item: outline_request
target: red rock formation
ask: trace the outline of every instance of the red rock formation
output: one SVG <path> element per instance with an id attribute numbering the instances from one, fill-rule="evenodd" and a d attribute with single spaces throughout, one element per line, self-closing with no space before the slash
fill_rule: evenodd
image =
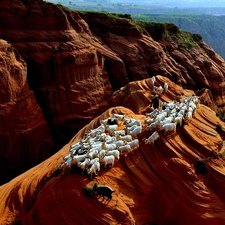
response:
<path id="1" fill-rule="evenodd" d="M 56 146 L 63 146 L 79 129 L 110 107 L 107 101 L 115 90 L 118 90 L 130 81 L 145 79 L 154 75 L 166 76 L 180 85 L 195 89 L 199 89 L 207 87 L 211 90 L 216 103 L 223 107 L 224 74 L 225 68 L 224 61 L 208 46 L 197 35 L 189 36 L 182 32 L 175 26 L 144 26 L 145 33 L 130 19 L 112 16 L 102 13 L 83 13 L 69 10 L 64 7 L 41 1 L 29 1 L 11 0 L 9 1 L 1 1 L 0 6 L 1 13 L 0 36 L 6 40 L 10 41 L 13 45 L 26 60 L 28 67 L 28 79 L 30 87 L 34 92 L 50 127 Z"/>
<path id="2" fill-rule="evenodd" d="M 1 169 L 1 183 L 2 183 L 12 177 L 12 173 L 16 175 L 41 162 L 52 154 L 52 141 L 49 129 L 44 118 L 40 108 L 36 101 L 35 95 L 29 88 L 27 80 L 27 68 L 25 62 L 14 47 L 4 40 L 0 40 L 0 99 L 0 119 L 1 123 L 0 130 L 0 153 L 1 159 L 0 163 Z"/>
<path id="3" fill-rule="evenodd" d="M 42 163 L 6 184 L 0 187 L 0 224 L 11 224 L 15 222 L 25 224 L 75 224 L 121 224 L 126 225 L 135 224 L 140 225 L 149 223 L 162 224 L 173 224 L 184 225 L 197 224 L 201 225 L 224 224 L 225 220 L 224 208 L 225 204 L 224 185 L 224 174 L 225 162 L 222 157 L 212 158 L 207 163 L 208 173 L 197 175 L 193 164 L 196 160 L 207 158 L 213 150 L 217 153 L 224 152 L 224 147 L 218 149 L 216 143 L 223 141 L 216 129 L 218 122 L 223 128 L 225 125 L 211 109 L 201 104 L 196 112 L 195 117 L 178 129 L 175 134 L 167 136 L 160 132 L 160 139 L 152 146 L 144 144 L 144 139 L 150 135 L 143 126 L 143 131 L 139 138 L 140 142 L 140 147 L 126 157 L 121 157 L 112 168 L 101 168 L 99 175 L 90 180 L 86 174 L 82 175 L 76 165 L 68 176 L 64 176 L 56 170 L 63 161 L 62 157 L 68 154 L 70 145 L 79 141 L 89 129 L 93 129 L 100 124 L 100 120 L 112 116 L 112 113 L 122 113 L 127 117 L 139 119 L 144 123 L 145 115 L 136 113 L 125 107 L 113 107 L 96 118 L 76 134 L 74 138 L 57 153 Z M 129 83 L 130 99 L 130 106 L 138 104 L 135 108 L 140 110 L 144 108 L 148 109 L 149 92 L 143 90 L 145 89 L 152 90 L 148 79 L 141 81 Z M 94 197 L 87 197 L 83 192 L 84 187 L 91 186 L 95 183 L 108 185 L 116 191 L 108 204 Z M 179 97 L 190 96 L 193 92 L 189 90 L 184 90 L 170 81 L 168 92 L 161 95 L 160 99 L 170 101 Z M 165 77 L 157 76 L 157 83 L 168 81 Z M 142 101 L 135 101 L 135 95 L 138 99 L 142 91 Z M 176 95 L 172 94 L 176 91 Z"/>

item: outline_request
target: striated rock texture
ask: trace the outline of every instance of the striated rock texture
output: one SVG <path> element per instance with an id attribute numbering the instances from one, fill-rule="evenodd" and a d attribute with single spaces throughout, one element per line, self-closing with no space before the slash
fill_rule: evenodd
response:
<path id="1" fill-rule="evenodd" d="M 18 53 L 18 51 L 9 43 L 3 40 L 0 40 L 0 119 L 1 123 L 0 130 L 0 168 L 1 184 L 5 181 L 23 172 L 44 160 L 52 154 L 53 145 L 50 131 L 39 106 L 36 101 L 35 95 L 29 88 L 27 80 L 27 70 L 26 63 Z"/>
<path id="2" fill-rule="evenodd" d="M 120 106 L 111 108 L 93 120 L 76 134 L 73 139 L 58 152 L 50 158 L 4 185 L 0 187 L 0 224 L 24 224 L 28 225 L 39 224 L 46 225 L 57 224 L 97 224 L 114 224 L 133 225 L 153 224 L 164 225 L 168 224 L 187 225 L 196 224 L 200 225 L 225 224 L 225 218 L 224 209 L 225 205 L 224 184 L 225 162 L 223 157 L 211 157 L 207 164 L 207 174 L 197 174 L 193 164 L 196 160 L 208 158 L 213 149 L 216 153 L 224 153 L 224 146 L 218 147 L 216 143 L 221 142 L 222 138 L 216 130 L 219 123 L 224 130 L 225 124 L 217 117 L 215 112 L 201 103 L 194 116 L 188 123 L 177 129 L 176 134 L 165 136 L 160 132 L 160 137 L 153 146 L 144 144 L 144 139 L 150 135 L 143 126 L 143 131 L 139 137 L 140 147 L 125 157 L 121 157 L 112 168 L 101 168 L 99 175 L 90 180 L 85 172 L 84 176 L 75 165 L 69 175 L 63 176 L 57 169 L 62 161 L 62 157 L 68 154 L 71 145 L 77 142 L 91 129 L 99 126 L 101 119 L 111 117 L 113 112 L 123 114 L 127 117 L 135 118 L 144 122 L 145 116 L 142 112 L 150 111 L 148 104 L 150 93 L 145 90 L 151 90 L 150 78 L 141 81 L 131 82 L 123 102 L 129 99 L 129 105 L 136 109 L 136 114 L 126 107 Z M 87 197 L 83 192 L 84 186 L 92 187 L 95 182 L 112 187 L 114 191 L 112 199 L 109 203 L 95 197 Z M 160 100 L 172 101 L 183 97 L 192 95 L 193 91 L 183 89 L 166 78 L 161 76 L 157 76 L 156 83 L 169 82 L 169 91 L 160 96 Z M 120 95 L 118 92 L 113 98 L 114 103 Z M 134 101 L 141 97 L 143 101 Z"/>
<path id="3" fill-rule="evenodd" d="M 182 87 L 194 90 L 209 89 L 209 96 L 213 97 L 211 105 L 216 108 L 215 104 L 224 107 L 224 77 L 225 65 L 223 59 L 218 55 L 197 35 L 193 35 L 182 32 L 174 25 L 154 25 L 137 23 L 128 18 L 102 13 L 84 13 L 72 11 L 62 6 L 39 0 L 34 1 L 28 0 L 1 0 L 0 5 L 0 38 L 10 42 L 27 63 L 27 73 L 23 72 L 26 80 L 27 91 L 36 94 L 29 97 L 29 101 L 33 103 L 32 110 L 21 113 L 16 109 L 13 114 L 17 120 L 22 120 L 26 117 L 25 133 L 38 137 L 38 144 L 21 136 L 17 139 L 11 132 L 5 139 L 7 131 L 4 127 L 0 152 L 4 152 L 5 157 L 0 166 L 7 172 L 6 162 L 16 170 L 14 163 L 8 163 L 12 158 L 10 153 L 15 152 L 16 165 L 30 165 L 30 162 L 36 161 L 36 157 L 42 159 L 52 153 L 52 138 L 54 145 L 54 151 L 58 150 L 67 143 L 80 129 L 109 108 L 118 104 L 126 106 L 135 111 L 138 104 L 146 104 L 138 101 L 149 101 L 142 98 L 142 91 L 131 107 L 130 105 L 135 96 L 131 94 L 127 100 L 115 99 L 113 94 L 131 82 L 146 79 L 155 75 L 166 77 Z M 12 109 L 7 105 L 4 109 L 3 121 L 10 127 L 18 126 L 12 121 L 12 116 L 8 117 L 4 114 Z M 36 152 L 37 146 L 46 146 L 46 142 L 50 146 L 40 158 Z M 15 97 L 18 87 L 8 88 L 3 95 L 7 98 L 8 91 Z M 39 123 L 40 119 L 46 129 L 42 130 L 40 126 L 30 129 L 30 124 Z M 14 109 L 21 107 L 20 102 L 10 99 L 9 104 L 15 104 Z M 34 110 L 37 114 L 29 117 L 25 114 Z M 10 143 L 19 142 L 23 140 L 16 149 Z M 19 154 L 28 148 L 29 156 Z M 18 66 L 16 74 L 20 73 L 23 69 Z M 7 73 L 1 77 L 7 80 Z M 34 107 L 39 107 L 39 112 L 35 111 Z M 7 62 L 2 68 L 7 68 Z M 16 78 L 16 82 L 20 83 L 21 81 Z M 6 154 L 5 145 L 8 150 Z"/>

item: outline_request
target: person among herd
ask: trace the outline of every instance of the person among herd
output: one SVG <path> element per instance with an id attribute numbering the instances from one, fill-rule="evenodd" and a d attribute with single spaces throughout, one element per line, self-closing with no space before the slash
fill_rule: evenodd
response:
<path id="1" fill-rule="evenodd" d="M 150 107 L 152 107 L 152 104 L 154 109 L 158 109 L 159 107 L 159 98 L 158 97 L 160 96 L 156 95 L 155 95 L 150 104 Z"/>

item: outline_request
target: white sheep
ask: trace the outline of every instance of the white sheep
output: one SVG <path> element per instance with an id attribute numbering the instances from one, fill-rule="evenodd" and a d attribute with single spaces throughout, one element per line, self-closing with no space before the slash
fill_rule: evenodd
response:
<path id="1" fill-rule="evenodd" d="M 103 143 L 102 148 L 103 149 L 108 150 L 112 150 L 117 148 L 116 144 L 114 143 L 106 144 L 108 143 Z"/>
<path id="2" fill-rule="evenodd" d="M 115 149 L 116 150 L 113 150 L 107 151 L 105 155 L 108 156 L 112 155 L 116 158 L 115 159 L 119 160 L 120 156 L 120 151 Z"/>
<path id="3" fill-rule="evenodd" d="M 158 86 L 153 86 L 153 89 L 156 93 L 161 94 L 163 91 L 164 90 L 162 86 L 156 87 Z"/>
<path id="4" fill-rule="evenodd" d="M 178 113 L 178 116 L 174 118 L 173 122 L 177 124 L 179 124 L 180 128 L 182 125 L 183 117 L 184 116 L 180 114 L 180 116 Z"/>
<path id="5" fill-rule="evenodd" d="M 150 138 L 145 139 L 145 144 L 149 144 L 153 145 L 155 141 L 159 138 L 160 138 L 160 136 L 158 132 L 156 131 L 152 133 L 149 137 Z"/>
<path id="6" fill-rule="evenodd" d="M 135 120 L 137 119 L 129 118 L 131 119 L 126 119 L 124 122 L 127 128 L 128 127 L 132 127 L 134 125 L 141 126 L 141 121 L 139 120 Z"/>
<path id="7" fill-rule="evenodd" d="M 122 140 L 119 140 L 115 141 L 115 142 L 117 150 L 118 148 L 119 147 L 125 145 L 125 142 Z"/>
<path id="8" fill-rule="evenodd" d="M 82 172 L 82 175 L 84 171 L 88 166 L 90 162 L 90 158 L 86 158 L 83 162 L 80 162 L 76 165 L 81 168 Z"/>
<path id="9" fill-rule="evenodd" d="M 102 149 L 99 153 L 99 159 L 101 159 L 106 155 L 107 151 L 108 150 L 104 150 Z"/>
<path id="10" fill-rule="evenodd" d="M 169 133 L 173 133 L 171 132 L 176 133 L 176 123 L 166 123 L 168 124 L 164 124 L 161 128 L 161 130 L 165 131 L 164 132 L 164 135 L 167 135 Z"/>
<path id="11" fill-rule="evenodd" d="M 126 134 L 125 130 L 117 130 L 113 132 L 113 135 L 116 135 L 114 136 L 119 135 L 125 135 Z"/>
<path id="12" fill-rule="evenodd" d="M 131 148 L 131 151 L 137 148 L 139 148 L 139 139 L 135 139 L 129 142 L 127 142 L 128 146 L 129 144 Z"/>
<path id="13" fill-rule="evenodd" d="M 107 165 L 111 165 L 112 168 L 114 166 L 115 158 L 113 155 L 108 155 L 110 156 L 107 155 L 103 157 L 100 161 L 104 166 L 105 169 Z"/>
<path id="14" fill-rule="evenodd" d="M 168 90 L 168 83 L 164 83 L 164 91 L 167 92 Z"/>
<path id="15" fill-rule="evenodd" d="M 150 131 L 150 132 L 154 130 L 158 130 L 160 127 L 160 121 L 156 121 L 152 123 L 146 127 L 146 130 Z"/>
<path id="16" fill-rule="evenodd" d="M 117 140 L 121 140 L 129 142 L 130 141 L 133 139 L 131 135 L 129 134 L 125 135 L 124 136 L 122 135 L 118 135 L 116 136 Z"/>
<path id="17" fill-rule="evenodd" d="M 126 155 L 133 150 L 131 150 L 131 146 L 128 144 L 121 146 L 117 149 L 119 150 L 121 154 L 125 154 Z"/>
<path id="18" fill-rule="evenodd" d="M 122 114 L 113 113 L 112 115 L 113 117 L 118 119 L 119 121 L 123 121 L 125 116 Z"/>
<path id="19" fill-rule="evenodd" d="M 158 115 L 159 111 L 158 109 L 154 109 L 152 112 L 144 114 L 147 116 L 145 117 L 149 117 L 154 118 Z"/>
<path id="20" fill-rule="evenodd" d="M 137 126 L 134 130 L 130 131 L 130 134 L 132 137 L 136 137 L 141 134 L 142 130 L 142 127 L 141 126 Z"/>
<path id="21" fill-rule="evenodd" d="M 96 137 L 97 133 L 104 133 L 105 131 L 105 126 L 104 125 L 100 125 L 100 126 L 92 130 L 89 130 L 88 134 L 87 135 L 91 137 Z"/>
<path id="22" fill-rule="evenodd" d="M 91 167 L 87 169 L 87 173 L 90 175 L 90 179 L 92 179 L 92 176 L 93 174 L 98 175 L 98 174 L 100 170 L 100 162 L 99 161 L 95 161 L 94 164 L 93 163 Z"/>
<path id="23" fill-rule="evenodd" d="M 110 133 L 108 134 L 114 134 L 112 133 L 118 129 L 118 125 L 116 124 L 112 124 L 114 125 L 106 125 L 105 128 L 106 131 Z"/>
<path id="24" fill-rule="evenodd" d="M 91 159 L 96 158 L 94 157 L 98 156 L 98 152 L 100 151 L 97 150 L 93 150 L 91 151 L 87 154 L 87 158 L 88 157 Z"/>
<path id="25" fill-rule="evenodd" d="M 154 86 L 154 84 L 156 80 L 155 76 L 151 76 L 153 77 L 150 79 L 152 85 Z"/>

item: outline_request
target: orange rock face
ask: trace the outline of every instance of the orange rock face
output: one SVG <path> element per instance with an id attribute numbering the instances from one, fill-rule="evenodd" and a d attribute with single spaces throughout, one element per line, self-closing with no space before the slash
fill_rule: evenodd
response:
<path id="1" fill-rule="evenodd" d="M 35 95 L 29 88 L 27 80 L 27 69 L 26 64 L 17 51 L 12 45 L 3 40 L 0 40 L 0 64 L 1 62 L 0 77 L 0 121 L 1 119 L 0 134 L 1 176 L 1 183 L 12 178 L 12 174 L 15 176 L 47 158 L 52 154 L 52 149 L 53 145 L 51 135 L 47 124 L 44 118 L 40 108 L 36 101 Z"/>
<path id="2" fill-rule="evenodd" d="M 225 224 L 224 205 L 224 161 L 223 156 L 224 148 L 217 144 L 222 143 L 224 135 L 224 123 L 215 116 L 216 105 L 224 108 L 224 80 L 225 62 L 196 35 L 189 36 L 186 45 L 187 37 L 174 26 L 155 27 L 147 26 L 144 33 L 132 20 L 110 17 L 104 14 L 73 12 L 60 6 L 42 1 L 29 1 L 10 0 L 0 2 L 0 35 L 4 40 L 0 39 L 0 122 L 0 166 L 2 174 L 19 173 L 39 163 L 41 163 L 0 187 L 0 224 L 103 224 L 155 224 L 204 225 Z M 100 173 L 91 180 L 74 165 L 69 175 L 63 175 L 59 168 L 64 156 L 68 155 L 70 146 L 84 137 L 88 130 L 97 127 L 102 119 L 112 116 L 112 112 L 142 120 L 143 130 L 139 137 L 140 147 L 128 155 L 120 158 L 112 168 L 101 168 Z M 159 96 L 161 101 L 178 101 L 185 96 L 192 96 L 197 89 L 202 103 L 188 124 L 184 124 L 172 135 L 165 136 L 163 132 L 153 146 L 145 144 L 145 140 L 150 134 L 145 128 L 145 113 L 150 112 L 149 104 L 154 95 L 151 79 L 152 75 L 156 76 L 156 86 L 163 85 L 166 81 L 169 85 L 169 90 Z M 112 187 L 114 191 L 112 200 L 108 204 L 95 197 L 88 197 L 83 193 L 84 187 L 93 186 L 95 182 Z M 193 163 L 201 159 L 206 160 L 208 174 L 197 174 Z M 53 153 L 53 147 L 57 153 L 49 158 Z"/>
<path id="3" fill-rule="evenodd" d="M 160 137 L 153 145 L 145 144 L 144 140 L 150 135 L 144 122 L 146 118 L 144 114 L 136 113 L 125 107 L 114 107 L 106 111 L 78 132 L 72 140 L 53 156 L 37 166 L 0 187 L 0 203 L 1 224 L 10 224 L 15 221 L 25 224 L 126 224 L 180 224 L 185 225 L 196 224 L 221 224 L 225 223 L 224 204 L 224 174 L 225 162 L 223 157 L 209 157 L 213 149 L 216 154 L 224 152 L 224 147 L 219 147 L 215 144 L 221 142 L 222 138 L 216 130 L 219 123 L 224 128 L 224 124 L 210 108 L 200 104 L 195 115 L 187 124 L 183 124 L 173 135 L 165 135 L 159 131 Z M 113 167 L 102 167 L 98 175 L 91 180 L 85 172 L 82 176 L 78 167 L 74 166 L 69 175 L 64 175 L 57 169 L 63 160 L 63 156 L 68 155 L 71 145 L 84 138 L 89 129 L 93 129 L 100 125 L 100 120 L 111 117 L 113 113 L 123 114 L 128 118 L 135 118 L 142 121 L 143 131 L 139 137 L 140 147 L 133 152 L 120 158 Z M 151 90 L 150 79 L 129 83 L 133 98 L 130 98 L 130 105 L 136 105 L 136 109 L 143 110 L 143 106 L 146 112 L 150 112 L 148 104 L 144 106 L 141 100 L 139 105 L 131 99 L 139 98 L 141 91 L 143 101 L 147 102 L 149 98 L 149 93 L 143 89 Z M 109 186 L 115 191 L 112 195 L 112 200 L 108 202 L 99 198 L 86 196 L 83 191 L 85 187 L 92 187 L 96 183 Z M 161 101 L 173 101 L 172 94 L 175 89 L 178 97 L 191 96 L 193 92 L 181 88 L 170 81 L 168 92 L 160 96 Z M 207 174 L 197 174 L 194 165 L 195 160 L 207 159 Z M 155 78 L 157 84 L 169 81 L 167 78 L 159 76 Z"/>

